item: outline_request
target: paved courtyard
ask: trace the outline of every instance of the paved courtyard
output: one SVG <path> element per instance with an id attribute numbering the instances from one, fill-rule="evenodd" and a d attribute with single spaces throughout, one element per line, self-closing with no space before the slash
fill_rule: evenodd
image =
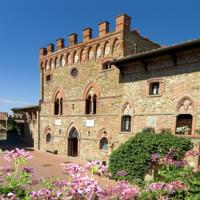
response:
<path id="1" fill-rule="evenodd" d="M 23 148 L 31 152 L 31 155 L 33 155 L 33 158 L 24 165 L 27 167 L 34 168 L 35 172 L 36 172 L 35 176 L 38 177 L 43 176 L 47 177 L 56 176 L 63 178 L 66 177 L 65 173 L 64 173 L 62 168 L 61 163 L 68 163 L 73 162 L 81 164 L 84 164 L 84 162 L 80 160 L 76 159 L 72 159 L 65 156 L 51 154 L 51 153 L 44 152 L 40 151 L 36 151 L 31 148 L 18 145 L 19 147 L 19 148 Z M 3 151 L 0 155 L 0 166 L 5 166 L 9 164 L 10 163 L 3 159 L 4 151 L 6 150 L 10 150 L 16 147 L 17 145 L 13 144 L 9 144 L 4 141 L 0 141 L 0 147 Z M 105 178 L 101 178 L 99 182 L 103 185 L 111 185 L 115 184 L 115 182 Z"/>

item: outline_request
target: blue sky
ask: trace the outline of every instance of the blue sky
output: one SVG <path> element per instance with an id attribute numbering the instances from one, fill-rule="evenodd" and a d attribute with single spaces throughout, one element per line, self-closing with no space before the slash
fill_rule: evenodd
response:
<path id="1" fill-rule="evenodd" d="M 81 30 L 88 26 L 93 28 L 94 36 L 97 35 L 99 22 L 106 20 L 111 23 L 111 30 L 114 28 L 115 16 L 125 13 L 132 17 L 132 29 L 139 29 L 141 34 L 163 45 L 170 45 L 192 39 L 200 37 L 200 11 L 199 13 L 200 4 L 200 0 L 169 0 L 165 1 L 157 0 L 76 0 L 72 1 L 66 0 L 1 0 L 0 3 L 0 91 L 0 111 L 8 111 L 13 107 L 20 107 L 29 104 L 37 104 L 40 97 L 39 92 L 39 48 L 45 46 L 51 42 L 55 43 L 56 39 L 60 37 L 66 38 L 71 33 L 75 32 L 79 34 L 79 40 L 81 40 Z"/>

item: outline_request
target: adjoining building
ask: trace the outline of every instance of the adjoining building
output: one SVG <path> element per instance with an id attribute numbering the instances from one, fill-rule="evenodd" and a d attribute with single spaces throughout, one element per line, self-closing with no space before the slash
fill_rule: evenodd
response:
<path id="1" fill-rule="evenodd" d="M 7 137 L 7 126 L 8 114 L 5 112 L 0 112 L 0 140 L 4 139 L 4 141 Z"/>
<path id="2" fill-rule="evenodd" d="M 25 144 L 30 147 L 32 146 L 33 147 L 36 149 L 38 149 L 38 127 L 39 123 L 38 118 L 39 106 L 37 105 L 30 105 L 32 106 L 27 106 L 18 108 L 14 108 L 10 109 L 13 111 L 13 116 L 10 120 L 14 121 L 13 122 L 13 130 L 10 134 L 9 139 L 16 141 L 14 142 Z"/>
<path id="3" fill-rule="evenodd" d="M 200 135 L 197 134 L 200 129 L 199 101 L 200 87 L 200 83 L 198 80 L 200 77 L 200 41 L 199 39 L 169 47 L 163 47 L 140 35 L 138 31 L 131 29 L 131 18 L 125 14 L 116 17 L 115 31 L 109 32 L 109 22 L 103 22 L 99 24 L 99 36 L 96 38 L 92 38 L 92 28 L 87 28 L 83 30 L 83 41 L 78 43 L 77 34 L 73 33 L 68 36 L 68 46 L 64 46 L 64 41 L 61 37 L 57 41 L 56 51 L 53 44 L 49 44 L 47 48 L 40 48 L 40 79 L 41 95 L 40 106 L 39 135 L 38 140 L 40 149 L 79 158 L 86 160 L 100 159 L 107 161 L 109 154 L 123 142 L 136 133 L 146 127 L 153 127 L 157 131 L 164 129 L 170 129 L 173 133 L 181 136 L 193 138 L 196 142 L 200 141 Z"/>

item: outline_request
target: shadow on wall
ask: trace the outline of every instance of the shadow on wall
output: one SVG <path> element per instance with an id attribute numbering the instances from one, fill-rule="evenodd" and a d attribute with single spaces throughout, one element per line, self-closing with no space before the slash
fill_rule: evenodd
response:
<path id="1" fill-rule="evenodd" d="M 199 70 L 200 64 L 199 62 L 195 62 L 181 63 L 180 65 L 174 66 L 172 62 L 167 64 L 163 62 L 158 62 L 159 64 L 152 65 L 154 64 L 152 64 L 148 66 L 147 71 L 145 71 L 144 66 L 144 62 L 142 65 L 142 63 L 138 61 L 139 62 L 133 62 L 128 64 L 124 64 L 124 66 L 120 69 L 119 82 L 122 83 L 135 82 L 143 80 L 147 80 L 153 78 L 166 77 L 179 75 L 184 74 L 189 74 L 200 71 Z"/>

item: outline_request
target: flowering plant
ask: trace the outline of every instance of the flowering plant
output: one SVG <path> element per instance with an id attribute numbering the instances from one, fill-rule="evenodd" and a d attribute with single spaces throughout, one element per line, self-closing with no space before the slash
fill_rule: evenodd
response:
<path id="1" fill-rule="evenodd" d="M 62 179 L 55 177 L 41 177 L 35 180 L 32 175 L 34 173 L 33 169 L 27 168 L 22 166 L 33 157 L 29 153 L 22 149 L 16 149 L 11 151 L 6 151 L 4 157 L 9 163 L 13 163 L 13 166 L 0 167 L 0 182 L 3 184 L 0 187 L 0 200 L 47 200 L 45 199 L 54 200 L 91 200 L 102 199 L 100 200 L 122 199 L 127 200 L 131 199 L 135 199 L 139 197 L 140 191 L 138 187 L 131 185 L 127 182 L 120 182 L 114 187 L 102 187 L 98 182 L 95 176 L 109 176 L 107 168 L 101 161 L 93 161 L 86 164 L 82 166 L 74 163 L 62 164 L 64 171 L 66 174 L 66 178 Z M 34 190 L 30 189 L 34 185 Z"/>
<path id="2" fill-rule="evenodd" d="M 190 131 L 191 129 L 187 126 L 183 126 L 181 127 L 177 127 L 176 129 L 176 133 L 179 134 L 183 134 Z"/>

